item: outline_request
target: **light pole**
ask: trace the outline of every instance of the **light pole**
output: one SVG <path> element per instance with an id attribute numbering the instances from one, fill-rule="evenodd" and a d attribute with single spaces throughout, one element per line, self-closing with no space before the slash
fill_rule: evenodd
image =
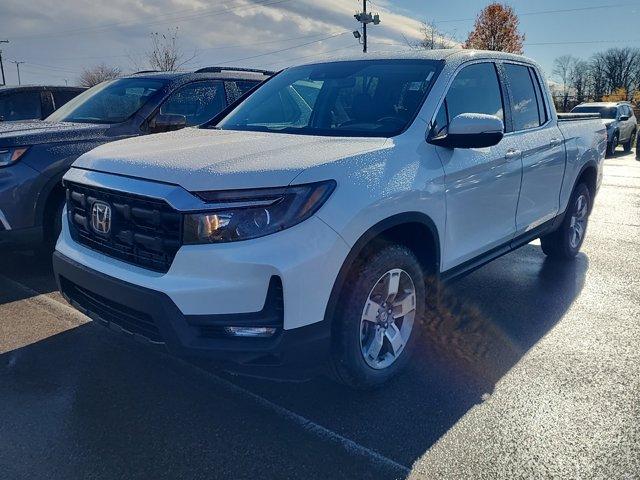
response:
<path id="1" fill-rule="evenodd" d="M 0 70 L 2 78 L 2 85 L 4 86 L 6 84 L 4 71 L 2 59 L 2 51 L 0 48 Z M 0 44 L 3 43 L 9 43 L 9 40 L 0 40 Z"/>
<path id="2" fill-rule="evenodd" d="M 17 70 L 18 82 L 19 85 L 21 85 L 20 68 L 19 69 L 20 64 L 24 64 L 26 62 L 22 61 L 14 61 L 16 60 L 12 61 L 16 66 Z"/>
<path id="3" fill-rule="evenodd" d="M 375 25 L 380 24 L 380 19 L 379 14 L 372 15 L 372 14 L 367 12 L 367 0 L 363 0 L 363 12 L 357 13 L 354 16 L 358 22 L 362 23 L 362 36 L 363 52 L 366 53 L 368 48 L 367 37 L 367 25 L 371 23 Z M 354 32 L 354 36 L 358 39 L 361 37 Z"/>

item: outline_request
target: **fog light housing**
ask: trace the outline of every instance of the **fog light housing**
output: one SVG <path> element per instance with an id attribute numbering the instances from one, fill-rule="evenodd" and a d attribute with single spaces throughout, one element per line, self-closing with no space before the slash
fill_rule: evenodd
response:
<path id="1" fill-rule="evenodd" d="M 273 336 L 276 332 L 278 328 L 272 327 L 225 327 L 225 332 L 229 335 L 239 337 L 269 337 Z"/>

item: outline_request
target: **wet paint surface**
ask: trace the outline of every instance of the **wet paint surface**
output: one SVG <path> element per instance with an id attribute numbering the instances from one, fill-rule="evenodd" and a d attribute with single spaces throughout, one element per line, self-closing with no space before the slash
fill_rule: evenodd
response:
<path id="1" fill-rule="evenodd" d="M 443 291 L 435 313 L 427 317 L 418 357 L 406 375 L 381 390 L 365 393 L 349 391 L 322 378 L 297 385 L 223 376 L 235 384 L 411 469 L 412 478 L 637 478 L 640 467 L 640 234 L 640 164 L 630 155 L 620 155 L 605 162 L 605 178 L 594 209 L 582 253 L 571 263 L 548 262 L 535 242 L 496 261 Z M 4 478 L 393 478 L 407 476 L 322 438 L 216 379 L 218 372 L 161 355 L 86 322 L 52 302 L 61 301 L 47 267 L 27 255 L 3 254 L 0 265 L 0 468 Z"/>

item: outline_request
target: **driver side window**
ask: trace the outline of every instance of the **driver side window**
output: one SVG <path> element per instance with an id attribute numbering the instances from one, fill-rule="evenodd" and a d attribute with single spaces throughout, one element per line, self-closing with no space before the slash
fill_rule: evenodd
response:
<path id="1" fill-rule="evenodd" d="M 181 115 L 185 117 L 187 126 L 195 126 L 200 125 L 210 120 L 224 108 L 224 89 L 221 82 L 214 81 L 191 83 L 174 92 L 164 103 L 160 109 L 160 114 Z"/>
<path id="2" fill-rule="evenodd" d="M 431 137 L 435 138 L 446 135 L 449 122 L 458 115 L 465 113 L 477 113 L 494 115 L 504 121 L 504 110 L 501 90 L 495 65 L 491 63 L 476 63 L 463 68 L 457 75 L 452 83 L 446 96 L 432 124 Z"/>

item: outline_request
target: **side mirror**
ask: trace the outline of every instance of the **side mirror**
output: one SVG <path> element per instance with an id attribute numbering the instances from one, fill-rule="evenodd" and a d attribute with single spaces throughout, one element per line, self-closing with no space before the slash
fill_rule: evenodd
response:
<path id="1" fill-rule="evenodd" d="M 182 115 L 174 114 L 162 114 L 158 113 L 149 123 L 149 130 L 153 133 L 167 132 L 181 129 L 187 126 L 186 117 Z"/>
<path id="2" fill-rule="evenodd" d="M 627 115 L 622 115 L 619 117 L 619 121 L 626 121 L 630 119 L 631 118 Z"/>
<path id="3" fill-rule="evenodd" d="M 448 148 L 483 148 L 493 146 L 499 143 L 502 139 L 504 135 L 504 125 L 501 119 L 496 116 L 492 115 L 472 113 L 464 113 L 455 117 L 450 123 L 447 134 L 439 137 L 428 139 L 429 143 Z"/>

